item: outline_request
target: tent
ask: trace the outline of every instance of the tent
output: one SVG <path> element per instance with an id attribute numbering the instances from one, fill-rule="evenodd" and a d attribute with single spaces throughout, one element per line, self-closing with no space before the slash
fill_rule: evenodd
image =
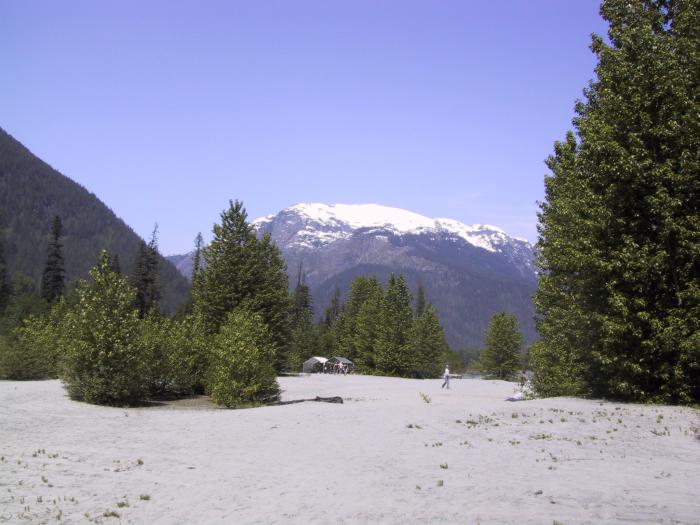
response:
<path id="1" fill-rule="evenodd" d="M 309 373 L 323 371 L 325 365 L 328 360 L 327 358 L 314 356 L 305 361 L 302 366 L 302 371 L 305 373 Z"/>
<path id="2" fill-rule="evenodd" d="M 325 370 L 329 372 L 338 372 L 338 367 L 342 365 L 342 371 L 345 373 L 352 372 L 354 369 L 354 363 L 350 360 L 346 358 L 339 356 L 335 356 L 329 359 L 328 359 L 325 365 Z"/>

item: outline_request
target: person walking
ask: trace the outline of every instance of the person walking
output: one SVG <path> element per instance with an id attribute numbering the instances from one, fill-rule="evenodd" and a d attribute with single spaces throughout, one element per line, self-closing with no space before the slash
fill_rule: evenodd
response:
<path id="1" fill-rule="evenodd" d="M 441 388 L 445 388 L 450 389 L 449 382 L 450 377 L 449 374 L 450 374 L 449 370 L 448 365 L 446 365 L 444 373 L 444 383 L 443 383 Z"/>

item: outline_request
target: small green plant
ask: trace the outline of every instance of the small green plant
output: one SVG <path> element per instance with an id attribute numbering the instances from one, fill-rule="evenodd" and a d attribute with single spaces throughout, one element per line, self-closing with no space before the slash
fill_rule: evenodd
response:
<path id="1" fill-rule="evenodd" d="M 424 393 L 420 392 L 420 395 L 422 399 L 423 399 L 425 403 L 431 403 L 431 399 L 429 395 Z"/>
<path id="2" fill-rule="evenodd" d="M 129 505 L 127 501 L 121 501 L 116 503 L 118 508 L 122 508 L 129 507 Z"/>
<path id="3" fill-rule="evenodd" d="M 144 463 L 143 459 L 139 458 L 138 458 L 136 463 L 140 466 L 144 464 Z"/>
<path id="4" fill-rule="evenodd" d="M 448 464 L 446 463 L 442 463 L 444 464 L 440 464 L 440 468 L 443 469 L 448 469 Z"/>
<path id="5" fill-rule="evenodd" d="M 113 510 L 107 510 L 103 513 L 103 517 L 108 518 L 112 517 L 116 518 L 120 518 L 121 516 L 119 513 Z"/>
<path id="6" fill-rule="evenodd" d="M 438 480 L 437 482 L 437 486 L 439 487 L 443 487 L 444 485 L 444 481 L 442 480 Z"/>
<path id="7" fill-rule="evenodd" d="M 142 494 L 139 496 L 140 500 L 146 501 L 149 501 L 151 499 L 150 495 L 146 494 Z"/>

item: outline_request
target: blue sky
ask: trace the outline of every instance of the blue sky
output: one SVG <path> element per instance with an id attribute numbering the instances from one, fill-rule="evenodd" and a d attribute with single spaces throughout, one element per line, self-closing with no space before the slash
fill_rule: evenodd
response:
<path id="1" fill-rule="evenodd" d="M 2 0 L 0 23 L 0 126 L 54 167 L 93 192 L 144 238 L 159 223 L 161 252 L 171 254 L 189 251 L 199 230 L 209 239 L 211 227 L 230 198 L 243 200 L 252 219 L 300 202 L 375 203 L 404 208 L 427 216 L 498 225 L 512 235 L 536 240 L 536 201 L 543 199 L 544 160 L 571 126 L 574 104 L 593 75 L 595 58 L 588 48 L 591 33 L 605 34 L 606 26 L 598 14 L 597 0 L 515 0 L 486 3 L 467 0 L 227 1 L 71 2 Z"/>

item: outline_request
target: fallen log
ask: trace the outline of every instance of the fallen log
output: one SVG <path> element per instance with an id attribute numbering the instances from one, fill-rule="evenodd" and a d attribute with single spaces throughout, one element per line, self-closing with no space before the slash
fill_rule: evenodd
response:
<path id="1" fill-rule="evenodd" d="M 314 398 L 304 399 L 285 401 L 279 401 L 271 404 L 276 405 L 283 405 L 300 403 L 305 402 L 321 402 L 342 404 L 343 400 L 341 396 L 323 397 L 317 396 Z"/>

